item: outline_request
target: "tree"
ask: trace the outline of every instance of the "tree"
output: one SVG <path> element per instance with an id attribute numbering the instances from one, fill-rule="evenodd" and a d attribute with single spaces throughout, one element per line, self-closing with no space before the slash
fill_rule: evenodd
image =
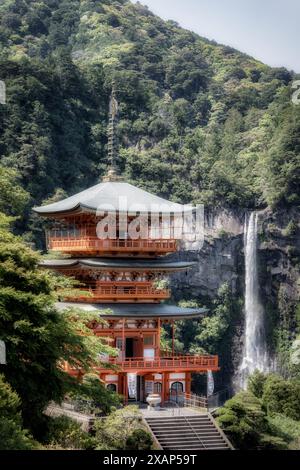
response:
<path id="1" fill-rule="evenodd" d="M 8 215 L 14 215 L 12 216 L 21 215 L 25 207 L 29 200 L 29 196 L 27 192 L 20 186 L 19 181 L 20 177 L 16 171 L 9 168 L 1 167 L 0 165 L 0 212 L 4 212 Z"/>
<path id="2" fill-rule="evenodd" d="M 263 395 L 264 389 L 267 379 L 267 375 L 257 370 L 249 377 L 248 381 L 247 386 L 248 391 L 252 393 L 257 398 L 261 399 Z"/>
<path id="3" fill-rule="evenodd" d="M 294 420 L 300 420 L 300 384 L 299 380 L 286 380 L 278 375 L 270 374 L 266 379 L 264 386 L 262 398 L 262 402 L 270 414 L 275 413 L 281 413 Z"/>
<path id="4" fill-rule="evenodd" d="M 39 448 L 38 443 L 34 441 L 28 432 L 22 428 L 22 423 L 20 411 L 20 400 L 17 394 L 12 389 L 8 383 L 4 381 L 4 376 L 0 374 L 0 450 L 30 450 Z"/>
<path id="5" fill-rule="evenodd" d="M 151 450 L 153 445 L 153 442 L 151 434 L 143 429 L 137 429 L 132 432 L 132 434 L 127 438 L 126 445 L 126 449 L 129 450 L 139 450 L 143 451 L 147 450 Z"/>
<path id="6" fill-rule="evenodd" d="M 261 401 L 249 392 L 240 392 L 225 403 L 224 407 L 218 410 L 218 416 L 217 421 L 232 441 L 235 447 L 240 450 L 263 449 L 275 449 L 286 448 L 285 442 L 279 437 L 272 435 L 272 431 L 269 425 L 266 413 L 263 409 Z"/>
<path id="7" fill-rule="evenodd" d="M 78 450 L 82 450 L 93 449 L 95 445 L 95 441 L 91 435 L 87 432 L 82 430 L 80 424 L 70 418 L 66 416 L 58 416 L 60 417 L 51 418 L 49 419 L 48 428 L 46 439 L 47 448 L 52 450 L 59 449 Z"/>
<path id="8" fill-rule="evenodd" d="M 60 282 L 58 278 L 38 268 L 39 255 L 35 253 L 22 242 L 20 238 L 13 235 L 8 231 L 9 220 L 2 214 L 0 222 L 0 323 L 1 339 L 5 341 L 7 350 L 7 365 L 0 367 L 7 381 L 16 391 L 21 399 L 21 407 L 24 424 L 34 432 L 38 432 L 38 427 L 41 423 L 43 410 L 50 400 L 60 401 L 67 392 L 76 390 L 78 386 L 77 381 L 69 376 L 60 366 L 62 361 L 68 361 L 70 365 L 83 371 L 88 372 L 93 365 L 99 361 L 99 354 L 104 352 L 114 353 L 113 349 L 107 346 L 94 335 L 88 324 L 92 321 L 100 321 L 95 315 L 75 310 L 68 310 L 63 314 L 58 312 L 54 306 L 54 285 Z"/>
<path id="9" fill-rule="evenodd" d="M 78 388 L 72 395 L 77 402 L 77 408 L 88 413 L 105 414 L 109 414 L 113 408 L 119 406 L 121 401 L 120 396 L 115 393 L 109 392 L 96 374 L 91 373 L 89 374 L 85 374 L 82 381 L 78 384 Z"/>
<path id="10" fill-rule="evenodd" d="M 97 450 L 125 450 L 130 449 L 141 450 L 146 448 L 149 449 L 150 443 L 149 436 L 143 424 L 141 414 L 136 406 L 127 406 L 125 408 L 115 411 L 104 420 L 96 421 L 95 428 L 95 437 L 97 441 Z"/>

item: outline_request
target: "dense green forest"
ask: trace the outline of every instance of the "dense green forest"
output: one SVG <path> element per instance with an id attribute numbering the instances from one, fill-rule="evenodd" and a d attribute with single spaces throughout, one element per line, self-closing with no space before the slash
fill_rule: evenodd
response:
<path id="1" fill-rule="evenodd" d="M 0 153 L 2 166 L 15 169 L 22 185 L 29 194 L 27 209 L 55 195 L 57 191 L 71 194 L 94 183 L 104 173 L 107 166 L 106 135 L 108 104 L 112 78 L 116 80 L 120 109 L 119 133 L 120 137 L 119 165 L 128 180 L 158 194 L 183 202 L 204 202 L 208 205 L 224 205 L 247 208 L 295 204 L 299 202 L 298 188 L 300 175 L 299 152 L 300 108 L 291 103 L 291 83 L 294 75 L 283 68 L 271 68 L 229 47 L 216 44 L 182 28 L 172 21 L 165 22 L 150 12 L 147 7 L 125 1 L 96 0 L 47 0 L 38 2 L 29 0 L 4 0 L 0 7 L 0 77 L 7 85 L 7 106 L 0 106 Z"/>

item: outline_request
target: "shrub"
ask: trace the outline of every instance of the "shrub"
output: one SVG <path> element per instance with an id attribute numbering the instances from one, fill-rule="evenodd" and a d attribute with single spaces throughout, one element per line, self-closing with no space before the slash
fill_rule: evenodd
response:
<path id="1" fill-rule="evenodd" d="M 20 399 L 15 391 L 13 391 L 9 384 L 5 382 L 3 376 L 0 374 L 0 450 L 27 450 L 36 449 L 40 447 L 37 442 L 35 442 L 28 432 L 22 428 L 22 422 L 19 409 L 21 404 Z"/>
<path id="2" fill-rule="evenodd" d="M 265 384 L 267 379 L 267 375 L 263 374 L 263 373 L 257 370 L 249 377 L 248 382 L 248 391 L 252 393 L 255 397 L 260 398 L 262 398 L 263 393 Z"/>
<path id="3" fill-rule="evenodd" d="M 300 420 L 300 382 L 296 380 L 286 380 L 279 376 L 274 374 L 268 376 L 264 386 L 264 390 L 262 398 L 263 404 L 269 413 L 281 413 L 294 420 Z"/>
<path id="4" fill-rule="evenodd" d="M 262 406 L 261 400 L 257 399 L 251 392 L 240 392 L 234 397 L 226 402 L 223 408 L 218 411 L 218 422 L 232 441 L 235 447 L 242 450 L 248 449 L 263 449 L 267 450 L 274 449 L 282 449 L 287 447 L 285 441 L 279 436 L 273 433 L 268 421 L 267 415 Z"/>
<path id="5" fill-rule="evenodd" d="M 133 431 L 133 433 L 127 438 L 126 443 L 126 449 L 129 450 L 151 450 L 153 443 L 152 437 L 151 434 L 143 429 L 137 429 Z"/>
<path id="6" fill-rule="evenodd" d="M 48 433 L 47 440 L 48 448 L 71 449 L 75 449 L 79 450 L 86 449 L 90 449 L 94 448 L 95 444 L 95 439 L 86 432 L 82 430 L 80 424 L 70 418 L 66 416 L 58 416 L 60 417 L 50 418 L 48 426 Z"/>
<path id="7" fill-rule="evenodd" d="M 142 418 L 137 406 L 127 406 L 125 408 L 115 411 L 105 419 L 98 420 L 95 424 L 95 436 L 97 443 L 96 450 L 127 450 L 129 445 L 129 449 L 142 449 L 143 446 L 150 446 L 148 438 L 152 437 L 145 431 L 147 431 L 143 423 Z"/>

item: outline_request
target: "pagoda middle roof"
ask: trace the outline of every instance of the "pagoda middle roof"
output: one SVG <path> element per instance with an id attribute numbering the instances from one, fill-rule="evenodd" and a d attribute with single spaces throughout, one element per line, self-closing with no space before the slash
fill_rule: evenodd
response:
<path id="1" fill-rule="evenodd" d="M 57 302 L 56 307 L 61 311 L 70 308 L 78 308 L 87 312 L 96 312 L 108 319 L 113 318 L 156 318 L 158 317 L 168 319 L 166 318 L 171 318 L 179 320 L 182 319 L 190 319 L 202 317 L 209 312 L 207 308 L 185 308 L 167 304 L 123 304 L 119 303 L 109 304 L 86 304 L 66 302 Z"/>
<path id="2" fill-rule="evenodd" d="M 90 212 L 114 210 L 116 212 L 137 213 L 135 212 L 148 213 L 182 213 L 185 206 L 167 200 L 125 182 L 103 182 L 65 199 L 51 204 L 32 209 L 40 215 L 52 215 L 73 212 L 77 212 L 81 210 Z"/>
<path id="3" fill-rule="evenodd" d="M 78 268 L 82 267 L 100 269 L 112 268 L 117 269 L 139 269 L 162 270 L 179 271 L 191 268 L 197 264 L 196 262 L 180 261 L 172 261 L 161 259 L 148 259 L 116 258 L 89 258 L 85 259 L 81 258 L 68 258 L 70 259 L 44 260 L 39 264 L 43 267 L 48 268 L 58 268 L 63 269 Z"/>

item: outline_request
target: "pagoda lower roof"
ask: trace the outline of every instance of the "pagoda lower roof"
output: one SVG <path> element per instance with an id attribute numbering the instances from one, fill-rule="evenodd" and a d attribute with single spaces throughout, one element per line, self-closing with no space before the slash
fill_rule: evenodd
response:
<path id="1" fill-rule="evenodd" d="M 139 270 L 147 269 L 152 270 L 179 271 L 189 269 L 196 265 L 196 262 L 175 261 L 171 261 L 160 259 L 147 259 L 117 258 L 67 258 L 69 259 L 47 260 L 43 260 L 40 264 L 42 267 L 56 269 L 66 269 L 81 268 L 110 269 L 135 269 Z"/>
<path id="2" fill-rule="evenodd" d="M 92 313 L 99 312 L 99 315 L 109 319 L 114 318 L 134 318 L 138 319 L 145 318 L 153 318 L 176 319 L 178 320 L 183 319 L 192 319 L 201 317 L 208 313 L 207 308 L 184 308 L 167 304 L 92 304 L 69 302 L 58 302 L 56 305 L 57 309 L 61 311 L 71 308 L 81 309 L 81 310 Z"/>

